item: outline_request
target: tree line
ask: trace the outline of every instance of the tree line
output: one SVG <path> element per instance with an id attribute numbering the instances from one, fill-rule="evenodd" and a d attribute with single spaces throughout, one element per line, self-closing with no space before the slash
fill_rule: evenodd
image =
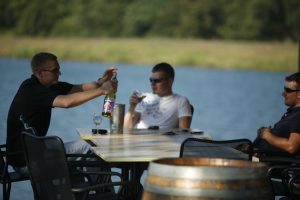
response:
<path id="1" fill-rule="evenodd" d="M 240 40 L 297 40 L 300 29 L 300 0 L 112 0 L 21 0 L 0 0 L 0 33 L 7 35 L 36 36 L 53 36 L 108 37 L 156 37 L 221 39 Z"/>

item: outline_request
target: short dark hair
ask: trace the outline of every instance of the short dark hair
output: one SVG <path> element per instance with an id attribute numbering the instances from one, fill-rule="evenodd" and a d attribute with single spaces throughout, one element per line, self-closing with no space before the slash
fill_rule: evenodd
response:
<path id="1" fill-rule="evenodd" d="M 300 89 L 300 72 L 298 72 L 293 74 L 292 74 L 286 77 L 285 80 L 286 81 L 290 82 L 295 81 L 297 84 L 297 89 Z"/>
<path id="2" fill-rule="evenodd" d="M 38 53 L 32 57 L 31 63 L 31 67 L 33 72 L 37 71 L 39 69 L 43 68 L 45 66 L 46 62 L 50 60 L 57 61 L 57 57 L 54 54 L 46 52 L 42 52 Z"/>
<path id="3" fill-rule="evenodd" d="M 152 68 L 152 72 L 156 72 L 160 71 L 164 72 L 167 77 L 172 79 L 173 81 L 175 77 L 175 73 L 173 68 L 170 64 L 163 62 L 158 64 L 157 64 Z"/>

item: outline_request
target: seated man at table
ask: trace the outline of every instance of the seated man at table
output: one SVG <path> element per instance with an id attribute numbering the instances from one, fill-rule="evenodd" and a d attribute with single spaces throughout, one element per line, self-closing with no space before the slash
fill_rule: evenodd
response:
<path id="1" fill-rule="evenodd" d="M 284 153 L 292 155 L 299 154 L 300 148 L 300 72 L 298 72 L 286 77 L 285 82 L 284 89 L 282 95 L 284 97 L 285 105 L 289 107 L 287 111 L 277 123 L 272 127 L 262 127 L 258 130 L 258 134 L 256 139 L 254 142 L 254 148 L 261 152 L 266 151 L 280 154 Z"/>
<path id="2" fill-rule="evenodd" d="M 7 124 L 7 150 L 11 153 L 22 151 L 21 132 L 25 130 L 24 126 L 20 120 L 20 116 L 24 117 L 29 126 L 35 129 L 35 134 L 39 136 L 46 136 L 50 123 L 52 108 L 56 107 L 61 108 L 69 108 L 77 106 L 97 97 L 107 94 L 117 88 L 117 83 L 110 80 L 116 70 L 115 68 L 111 68 L 106 71 L 103 76 L 96 81 L 76 85 L 59 81 L 59 76 L 61 75 L 60 66 L 56 56 L 50 53 L 42 52 L 33 56 L 31 63 L 32 74 L 30 78 L 24 80 L 17 92 L 12 102 L 8 113 Z M 23 154 L 16 154 L 7 158 L 11 166 L 20 173 L 28 174 L 28 170 L 26 166 L 25 159 Z M 87 153 L 90 147 L 89 144 L 82 140 L 65 143 L 66 153 Z"/>
<path id="3" fill-rule="evenodd" d="M 124 123 L 124 129 L 135 128 L 146 128 L 157 127 L 160 129 L 169 129 L 176 128 L 185 129 L 190 128 L 192 114 L 190 104 L 187 98 L 178 94 L 172 92 L 172 87 L 175 77 L 175 73 L 173 68 L 170 64 L 166 63 L 159 63 L 152 68 L 152 74 L 150 78 L 152 93 L 143 93 L 142 96 L 138 96 L 136 92 L 131 95 L 129 109 L 125 116 Z"/>

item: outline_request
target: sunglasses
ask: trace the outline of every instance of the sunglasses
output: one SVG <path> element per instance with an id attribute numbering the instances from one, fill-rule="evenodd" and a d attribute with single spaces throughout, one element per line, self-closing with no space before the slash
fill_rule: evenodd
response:
<path id="1" fill-rule="evenodd" d="M 103 129 L 92 129 L 92 134 L 99 134 L 103 135 L 107 134 L 107 130 Z"/>
<path id="2" fill-rule="evenodd" d="M 47 71 L 53 73 L 59 73 L 60 72 L 60 68 L 58 67 L 55 68 L 50 70 L 46 69 L 43 69 L 43 71 Z"/>
<path id="3" fill-rule="evenodd" d="M 154 84 L 159 83 L 160 83 L 164 80 L 167 80 L 167 78 L 153 79 L 155 78 L 149 78 L 149 81 L 152 83 L 156 83 Z"/>
<path id="4" fill-rule="evenodd" d="M 284 92 L 289 93 L 297 92 L 300 91 L 300 90 L 296 89 L 292 89 L 290 88 L 284 87 Z"/>

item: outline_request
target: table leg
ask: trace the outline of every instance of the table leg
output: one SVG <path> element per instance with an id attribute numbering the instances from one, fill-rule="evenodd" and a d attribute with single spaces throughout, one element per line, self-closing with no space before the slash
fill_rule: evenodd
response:
<path id="1" fill-rule="evenodd" d="M 140 181 L 144 171 L 147 169 L 148 165 L 148 163 L 132 163 L 131 167 L 130 182 L 131 182 L 130 187 L 131 187 L 130 190 L 132 199 L 139 200 L 141 199 L 143 191 L 143 186 Z"/>
<path id="2" fill-rule="evenodd" d="M 129 182 L 129 169 L 127 167 L 123 167 L 121 168 L 122 180 L 128 182 Z M 122 196 L 127 197 L 129 197 L 129 190 L 127 189 L 123 189 L 122 194 Z"/>
<path id="3" fill-rule="evenodd" d="M 140 200 L 143 192 L 143 187 L 141 183 L 141 178 L 143 174 L 144 170 L 146 170 L 148 166 L 148 163 L 128 163 L 124 164 L 117 166 L 117 167 L 121 168 L 122 178 L 122 180 L 127 181 L 130 183 L 122 193 L 122 196 L 124 196 L 129 200 Z"/>

